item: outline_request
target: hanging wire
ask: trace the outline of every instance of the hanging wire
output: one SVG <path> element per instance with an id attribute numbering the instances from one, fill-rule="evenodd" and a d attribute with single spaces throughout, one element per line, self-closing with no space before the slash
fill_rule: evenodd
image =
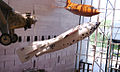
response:
<path id="1" fill-rule="evenodd" d="M 33 4 L 33 15 L 36 19 L 36 15 L 35 17 L 36 14 L 35 9 L 35 4 Z M 36 27 L 35 29 L 36 24 L 35 22 L 33 29 L 34 38 L 36 34 Z M 34 41 L 34 40 L 33 39 L 33 41 Z"/>

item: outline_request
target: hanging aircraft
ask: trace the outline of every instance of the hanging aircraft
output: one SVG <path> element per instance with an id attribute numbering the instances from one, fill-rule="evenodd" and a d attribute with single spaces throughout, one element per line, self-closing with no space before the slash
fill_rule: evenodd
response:
<path id="1" fill-rule="evenodd" d="M 35 24 L 36 20 L 35 16 L 34 15 L 32 16 L 30 12 L 29 14 L 29 12 L 25 14 L 21 14 L 15 11 L 6 3 L 2 0 L 0 0 L 0 30 L 2 34 L 0 37 L 0 40 L 1 44 L 6 45 L 4 46 L 9 45 L 12 43 L 15 43 L 16 42 L 18 38 L 17 34 L 15 34 L 14 30 L 20 28 L 24 28 L 26 30 L 29 28 L 31 28 L 31 25 L 34 24 Z"/>
<path id="2" fill-rule="evenodd" d="M 77 15 L 82 16 L 90 17 L 96 15 L 100 13 L 99 10 L 90 5 L 80 4 L 72 3 L 71 0 L 67 0 L 66 2 L 66 6 L 64 8 L 69 11 Z"/>
<path id="3" fill-rule="evenodd" d="M 30 45 L 26 47 L 20 48 L 16 51 L 16 52 L 22 63 L 23 63 L 29 60 L 34 56 L 38 56 L 37 57 L 43 54 L 56 51 L 62 49 L 63 49 L 78 42 L 78 41 L 82 40 L 87 37 L 91 35 L 98 27 L 100 24 L 100 22 L 94 22 L 96 23 L 92 22 L 94 23 L 91 22 L 87 22 L 89 23 L 85 23 L 77 26 L 63 33 L 55 38 L 50 39 L 48 40 L 40 41 L 36 41 L 34 42 Z"/>

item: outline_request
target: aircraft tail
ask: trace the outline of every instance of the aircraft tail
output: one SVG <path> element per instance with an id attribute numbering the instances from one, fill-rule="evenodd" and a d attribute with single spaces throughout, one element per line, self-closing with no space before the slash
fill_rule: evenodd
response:
<path id="1" fill-rule="evenodd" d="M 35 49 L 35 48 L 31 46 L 26 46 L 28 47 L 21 48 L 16 51 L 19 58 L 22 63 L 23 63 L 31 59 L 36 53 L 37 49 Z"/>
<path id="2" fill-rule="evenodd" d="M 21 48 L 16 51 L 19 58 L 22 63 L 23 63 L 31 59 L 35 54 L 44 49 L 45 45 L 44 41 L 40 41 L 36 42 L 32 42 L 34 43 L 32 45 Z"/>
<path id="3" fill-rule="evenodd" d="M 71 3 L 71 0 L 67 0 L 66 4 L 67 2 L 68 4 Z"/>
<path id="4" fill-rule="evenodd" d="M 66 2 L 66 6 L 64 7 L 67 7 L 71 2 L 71 0 L 67 0 Z"/>

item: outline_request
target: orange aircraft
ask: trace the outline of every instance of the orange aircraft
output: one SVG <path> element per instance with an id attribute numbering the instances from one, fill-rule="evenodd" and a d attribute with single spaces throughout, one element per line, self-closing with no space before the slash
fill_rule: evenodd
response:
<path id="1" fill-rule="evenodd" d="M 72 3 L 71 0 L 67 0 L 66 2 L 66 6 L 64 8 L 69 11 L 77 15 L 90 17 L 94 15 L 96 15 L 100 13 L 97 8 L 96 10 L 94 7 L 90 5 L 80 4 Z"/>

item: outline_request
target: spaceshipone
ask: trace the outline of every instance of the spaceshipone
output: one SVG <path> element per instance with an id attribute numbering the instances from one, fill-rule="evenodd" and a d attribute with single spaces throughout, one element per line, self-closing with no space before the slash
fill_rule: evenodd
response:
<path id="1" fill-rule="evenodd" d="M 23 63 L 29 60 L 34 56 L 38 56 L 37 57 L 43 54 L 53 52 L 58 50 L 63 49 L 69 46 L 74 44 L 75 43 L 76 43 L 81 40 L 82 40 L 87 37 L 91 35 L 98 27 L 100 24 L 100 22 L 87 22 L 89 23 L 85 23 L 77 26 L 65 32 L 54 38 L 48 40 L 40 41 L 36 41 L 34 42 L 29 46 L 24 47 L 17 50 L 17 54 L 21 61 Z"/>

